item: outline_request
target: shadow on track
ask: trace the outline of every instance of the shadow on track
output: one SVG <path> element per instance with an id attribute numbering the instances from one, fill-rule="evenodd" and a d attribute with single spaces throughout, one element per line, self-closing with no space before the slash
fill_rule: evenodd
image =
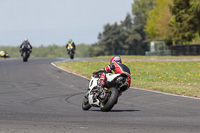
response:
<path id="1" fill-rule="evenodd" d="M 133 110 L 129 109 L 131 110 L 112 110 L 108 112 L 132 112 L 141 111 L 139 110 Z M 91 110 L 89 111 L 94 111 L 103 112 L 101 110 Z"/>
<path id="2" fill-rule="evenodd" d="M 141 110 L 112 110 L 109 112 L 134 112 L 139 111 Z"/>

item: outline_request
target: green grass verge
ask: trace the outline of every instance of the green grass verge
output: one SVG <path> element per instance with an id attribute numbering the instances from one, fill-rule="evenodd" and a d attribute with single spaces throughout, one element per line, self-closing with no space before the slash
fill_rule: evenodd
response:
<path id="1" fill-rule="evenodd" d="M 130 61 L 126 62 L 123 62 L 130 68 L 131 72 L 131 77 L 132 79 L 131 86 L 161 91 L 175 94 L 189 96 L 200 97 L 200 62 L 198 61 L 188 61 L 166 62 L 135 62 Z M 68 70 L 87 77 L 90 78 L 92 72 L 100 69 L 105 67 L 105 66 L 109 65 L 109 62 L 93 62 L 84 61 L 80 62 L 72 62 L 56 63 L 56 65 Z"/>
<path id="2" fill-rule="evenodd" d="M 120 56 L 121 58 L 126 59 L 188 59 L 195 58 L 200 59 L 200 56 Z M 94 57 L 92 58 L 99 59 L 109 59 L 114 56 L 97 56 L 99 57 Z"/>

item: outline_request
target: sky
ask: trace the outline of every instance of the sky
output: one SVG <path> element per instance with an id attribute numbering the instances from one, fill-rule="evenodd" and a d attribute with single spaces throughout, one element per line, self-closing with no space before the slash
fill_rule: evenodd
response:
<path id="1" fill-rule="evenodd" d="M 65 45 L 70 38 L 77 44 L 83 43 L 86 44 L 92 44 L 98 42 L 97 38 L 99 33 L 103 31 L 104 25 L 109 24 L 119 23 L 124 20 L 127 14 L 131 14 L 132 6 L 134 0 L 0 0 L 0 45 L 7 46 L 19 46 L 26 37 L 33 46 L 38 46 L 42 45 L 46 46 L 54 44 L 61 45 Z"/>

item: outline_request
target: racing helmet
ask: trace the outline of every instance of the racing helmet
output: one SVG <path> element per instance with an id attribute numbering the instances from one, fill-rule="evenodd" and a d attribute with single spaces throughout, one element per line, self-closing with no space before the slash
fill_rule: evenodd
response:
<path id="1" fill-rule="evenodd" d="M 110 63 L 119 62 L 117 63 L 122 63 L 121 57 L 119 56 L 113 56 L 110 61 Z"/>
<path id="2" fill-rule="evenodd" d="M 28 41 L 28 39 L 26 38 L 24 38 L 24 41 Z"/>

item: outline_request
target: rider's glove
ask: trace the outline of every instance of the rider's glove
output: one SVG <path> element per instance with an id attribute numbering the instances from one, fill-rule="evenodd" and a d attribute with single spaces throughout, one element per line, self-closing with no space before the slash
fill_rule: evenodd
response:
<path id="1" fill-rule="evenodd" d="M 97 74 L 101 72 L 105 72 L 105 69 L 103 68 L 97 71 L 93 72 L 93 74 Z"/>
<path id="2" fill-rule="evenodd" d="M 98 72 L 99 71 L 94 71 L 93 74 L 97 74 Z"/>

